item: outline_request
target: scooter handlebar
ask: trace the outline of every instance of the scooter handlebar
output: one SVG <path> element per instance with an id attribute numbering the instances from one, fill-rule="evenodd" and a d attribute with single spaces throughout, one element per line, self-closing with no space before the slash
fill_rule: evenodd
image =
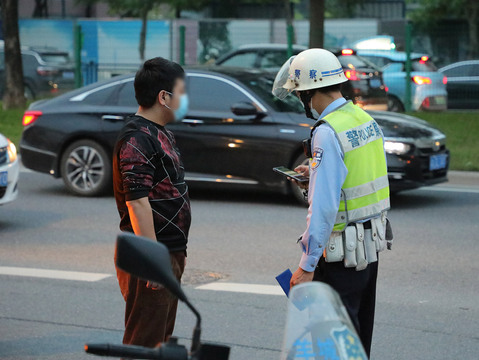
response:
<path id="1" fill-rule="evenodd" d="M 177 344 L 168 343 L 161 347 L 152 349 L 139 346 L 125 345 L 101 344 L 85 344 L 85 352 L 100 356 L 121 357 L 137 359 L 146 359 L 169 360 L 188 360 L 188 353 L 185 347 Z"/>

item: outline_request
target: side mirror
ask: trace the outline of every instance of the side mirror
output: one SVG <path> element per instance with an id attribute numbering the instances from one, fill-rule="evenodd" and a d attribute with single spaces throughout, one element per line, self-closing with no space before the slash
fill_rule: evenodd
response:
<path id="1" fill-rule="evenodd" d="M 235 115 L 242 116 L 254 116 L 259 114 L 260 113 L 256 107 L 250 102 L 239 102 L 237 103 L 236 103 L 231 106 L 231 110 Z"/>
<path id="2" fill-rule="evenodd" d="M 187 298 L 180 285 L 173 273 L 171 266 L 170 254 L 166 246 L 153 240 L 127 233 L 120 233 L 117 238 L 117 254 L 116 265 L 122 270 L 145 280 L 150 280 L 161 284 L 182 301 L 187 303 Z"/>

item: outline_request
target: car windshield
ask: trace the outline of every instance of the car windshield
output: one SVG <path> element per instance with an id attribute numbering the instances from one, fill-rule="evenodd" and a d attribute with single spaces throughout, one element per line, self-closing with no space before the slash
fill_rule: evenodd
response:
<path id="1" fill-rule="evenodd" d="M 254 79 L 240 80 L 258 95 L 258 96 L 276 111 L 281 112 L 285 112 L 304 113 L 303 107 L 301 103 L 297 97 L 292 95 L 286 97 L 285 99 L 281 100 L 273 95 L 271 91 L 273 84 L 273 79 L 266 77 L 261 77 Z"/>
<path id="2" fill-rule="evenodd" d="M 361 57 L 354 55 L 339 55 L 338 58 L 343 68 L 355 69 L 360 68 L 368 68 L 377 69 L 377 66 L 365 59 Z"/>
<path id="3" fill-rule="evenodd" d="M 42 53 L 41 56 L 42 60 L 49 64 L 56 65 L 62 65 L 69 64 L 70 62 L 68 54 L 48 53 Z"/>

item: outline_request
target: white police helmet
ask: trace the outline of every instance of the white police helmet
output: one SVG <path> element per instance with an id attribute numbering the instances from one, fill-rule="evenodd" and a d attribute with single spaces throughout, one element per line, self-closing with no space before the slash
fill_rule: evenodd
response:
<path id="1" fill-rule="evenodd" d="M 272 91 L 273 95 L 283 100 L 289 93 L 295 91 L 302 91 L 331 86 L 349 81 L 348 80 L 338 59 L 334 54 L 327 50 L 318 48 L 314 48 L 303 51 L 296 56 L 292 57 L 285 62 L 276 76 Z"/>

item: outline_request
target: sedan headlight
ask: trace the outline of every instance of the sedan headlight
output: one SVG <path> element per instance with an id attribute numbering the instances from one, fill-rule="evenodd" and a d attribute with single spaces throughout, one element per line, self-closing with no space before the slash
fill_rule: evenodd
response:
<path id="1" fill-rule="evenodd" d="M 16 147 L 14 144 L 14 143 L 9 140 L 8 139 L 7 154 L 8 152 L 9 161 L 10 163 L 14 162 L 17 158 L 17 152 Z"/>
<path id="2" fill-rule="evenodd" d="M 385 141 L 384 146 L 386 153 L 401 155 L 408 153 L 411 149 L 411 145 L 405 143 L 392 141 Z"/>

